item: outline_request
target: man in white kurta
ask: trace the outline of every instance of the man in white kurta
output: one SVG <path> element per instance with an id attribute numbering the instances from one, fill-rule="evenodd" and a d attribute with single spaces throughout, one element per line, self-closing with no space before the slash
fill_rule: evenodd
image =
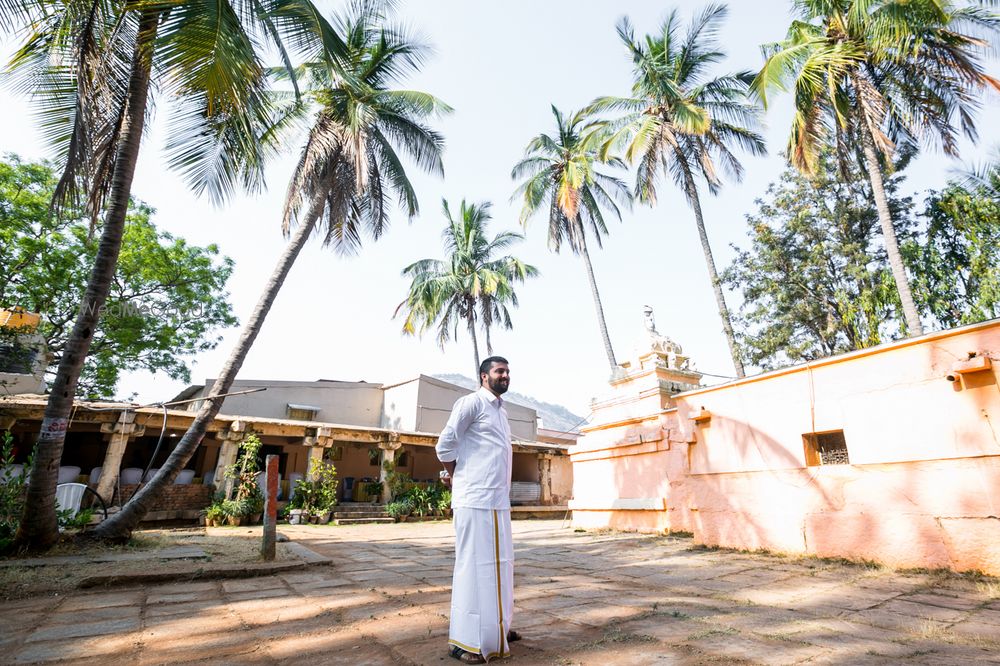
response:
<path id="1" fill-rule="evenodd" d="M 489 357 L 480 366 L 480 390 L 458 400 L 436 446 L 437 455 L 444 465 L 452 486 L 452 503 L 456 536 L 456 558 L 454 571 L 449 636 L 452 656 L 466 663 L 477 663 L 509 655 L 508 640 L 517 637 L 510 629 L 513 613 L 513 550 L 510 519 L 510 495 L 512 452 L 510 429 L 502 395 L 509 387 L 509 369 L 507 361 L 500 357 Z"/>

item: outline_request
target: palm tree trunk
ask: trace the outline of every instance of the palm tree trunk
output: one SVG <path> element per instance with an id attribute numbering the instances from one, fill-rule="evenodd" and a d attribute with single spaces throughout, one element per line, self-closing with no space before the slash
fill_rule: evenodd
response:
<path id="1" fill-rule="evenodd" d="M 727 306 L 705 226 L 697 188 L 686 157 L 680 149 L 675 149 L 677 159 L 684 173 L 685 189 L 686 195 L 695 215 L 696 226 L 709 274 L 719 313 L 722 323 L 737 377 L 741 378 L 745 377 L 745 370 L 737 346 L 734 332 L 732 327 L 731 316 Z"/>
<path id="2" fill-rule="evenodd" d="M 481 380 L 479 370 L 481 362 L 478 346 L 478 342 L 475 327 L 475 320 L 471 316 L 468 320 L 468 327 L 470 335 L 471 336 L 474 350 L 475 364 L 475 370 L 473 375 L 476 379 L 478 385 L 481 385 Z"/>
<path id="3" fill-rule="evenodd" d="M 323 208 L 324 202 L 321 197 L 312 203 L 309 216 L 296 230 L 278 261 L 253 312 L 244 327 L 241 336 L 194 420 L 164 464 L 148 484 L 142 487 L 119 512 L 100 524 L 92 533 L 95 538 L 116 542 L 125 541 L 194 454 L 222 405 L 223 400 L 215 397 L 226 393 L 230 388 L 256 338 L 273 303 L 298 255 L 306 243 Z"/>
<path id="4" fill-rule="evenodd" d="M 147 11 L 142 14 L 134 52 L 126 101 L 127 109 L 121 130 L 122 139 L 115 161 L 109 200 L 97 253 L 73 329 L 65 345 L 51 389 L 36 443 L 35 455 L 24 506 L 14 545 L 16 549 L 45 550 L 58 541 L 58 527 L 55 509 L 55 492 L 63 449 L 78 382 L 115 274 L 123 236 L 130 196 L 143 130 L 149 90 L 153 45 L 156 35 L 159 12 Z"/>
<path id="5" fill-rule="evenodd" d="M 618 368 L 607 328 L 605 317 L 589 253 L 584 235 L 581 233 L 580 238 L 581 254 L 584 260 L 586 271 L 594 302 L 598 320 L 599 327 L 612 374 L 614 374 Z"/>
<path id="6" fill-rule="evenodd" d="M 873 139 L 868 127 L 862 121 L 860 124 L 865 161 L 872 188 L 879 220 L 893 277 L 900 297 L 908 336 L 917 336 L 923 333 L 922 323 L 912 295 L 909 281 L 901 255 L 886 195 L 880 166 Z"/>

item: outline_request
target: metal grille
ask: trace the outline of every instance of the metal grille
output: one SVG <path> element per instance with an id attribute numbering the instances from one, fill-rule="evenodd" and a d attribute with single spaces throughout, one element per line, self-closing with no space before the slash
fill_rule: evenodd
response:
<path id="1" fill-rule="evenodd" d="M 848 451 L 843 431 L 833 431 L 835 432 L 822 433 L 814 435 L 814 441 L 820 457 L 820 461 L 822 465 L 844 464 L 850 464 Z"/>

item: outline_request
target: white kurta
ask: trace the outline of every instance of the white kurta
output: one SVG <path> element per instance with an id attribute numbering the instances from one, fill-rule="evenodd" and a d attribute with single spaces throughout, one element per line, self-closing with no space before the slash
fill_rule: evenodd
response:
<path id="1" fill-rule="evenodd" d="M 483 655 L 487 660 L 510 655 L 506 638 L 513 616 L 513 548 L 511 532 L 509 499 L 512 461 L 512 448 L 508 418 L 501 399 L 484 388 L 457 401 L 436 446 L 439 460 L 457 463 L 453 479 L 453 505 L 456 540 L 449 643 L 470 652 Z"/>
<path id="2" fill-rule="evenodd" d="M 509 656 L 507 636 L 513 617 L 513 549 L 509 510 L 457 508 L 453 511 L 456 536 L 456 560 L 454 572 L 450 618 L 449 643 L 470 652 L 481 654 L 487 659 Z"/>

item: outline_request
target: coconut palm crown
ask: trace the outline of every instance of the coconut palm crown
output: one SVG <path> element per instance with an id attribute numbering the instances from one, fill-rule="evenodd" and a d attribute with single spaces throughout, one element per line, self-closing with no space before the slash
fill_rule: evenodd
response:
<path id="1" fill-rule="evenodd" d="M 1000 82 L 986 74 L 978 57 L 989 47 L 985 37 L 995 33 L 1000 24 L 996 15 L 978 6 L 960 7 L 946 0 L 797 0 L 793 3 L 796 16 L 784 41 L 763 47 L 766 61 L 753 82 L 753 90 L 766 105 L 771 90 L 792 90 L 794 97 L 794 114 L 787 152 L 793 164 L 811 174 L 822 146 L 833 141 L 842 160 L 859 159 L 868 172 L 909 335 L 921 334 L 922 326 L 899 250 L 884 190 L 882 171 L 890 166 L 892 157 L 900 144 L 938 143 L 947 155 L 958 155 L 958 128 L 972 139 L 976 136 L 974 117 L 979 102 L 977 94 L 985 89 L 1000 92 Z"/>
<path id="2" fill-rule="evenodd" d="M 713 195 L 722 185 L 721 171 L 740 181 L 744 168 L 734 152 L 737 148 L 755 156 L 766 154 L 764 142 L 759 132 L 760 108 L 746 98 L 753 75 L 743 72 L 713 76 L 711 69 L 725 57 L 716 37 L 728 10 L 722 5 L 708 5 L 683 32 L 678 12 L 672 11 L 656 32 L 639 39 L 627 17 L 620 20 L 616 30 L 633 63 L 633 86 L 629 97 L 600 97 L 589 106 L 590 112 L 620 114 L 610 122 L 611 133 L 605 150 L 623 148 L 626 161 L 638 165 L 634 193 L 641 202 L 653 205 L 657 202 L 657 184 L 660 174 L 670 177 L 683 192 L 693 212 L 715 297 L 737 375 L 742 377 L 744 372 L 703 218 L 698 183 L 703 180 Z"/>
<path id="3" fill-rule="evenodd" d="M 492 355 L 491 328 L 497 325 L 508 330 L 513 329 L 509 308 L 518 306 L 515 285 L 540 274 L 536 268 L 511 255 L 497 256 L 514 244 L 523 240 L 521 233 L 501 232 L 491 239 L 487 236 L 486 227 L 490 219 L 490 203 L 467 203 L 463 198 L 457 216 L 453 215 L 447 200 L 442 200 L 442 211 L 447 221 L 442 237 L 447 255 L 445 260 L 424 259 L 407 266 L 401 274 L 411 279 L 408 296 L 397 308 L 395 317 L 405 312 L 403 334 L 420 335 L 436 325 L 438 343 L 441 347 L 458 334 L 459 327 L 464 324 L 473 342 L 477 376 L 480 360 L 476 329 L 481 328 L 485 335 L 487 354 Z"/>
<path id="4" fill-rule="evenodd" d="M 624 163 L 618 158 L 602 154 L 601 148 L 606 139 L 604 123 L 591 121 L 585 112 L 564 114 L 552 105 L 556 132 L 552 135 L 541 133 L 531 140 L 525 149 L 525 157 L 514 166 L 511 175 L 514 180 L 523 180 L 513 195 L 522 199 L 521 223 L 526 226 L 530 218 L 543 208 L 548 211 L 548 246 L 553 251 L 558 253 L 565 241 L 573 252 L 583 257 L 598 318 L 599 327 L 612 372 L 617 367 L 589 254 L 587 239 L 588 234 L 601 246 L 602 236 L 607 235 L 606 212 L 621 221 L 621 207 L 630 208 L 632 201 L 626 183 L 601 169 L 624 168 Z"/>

